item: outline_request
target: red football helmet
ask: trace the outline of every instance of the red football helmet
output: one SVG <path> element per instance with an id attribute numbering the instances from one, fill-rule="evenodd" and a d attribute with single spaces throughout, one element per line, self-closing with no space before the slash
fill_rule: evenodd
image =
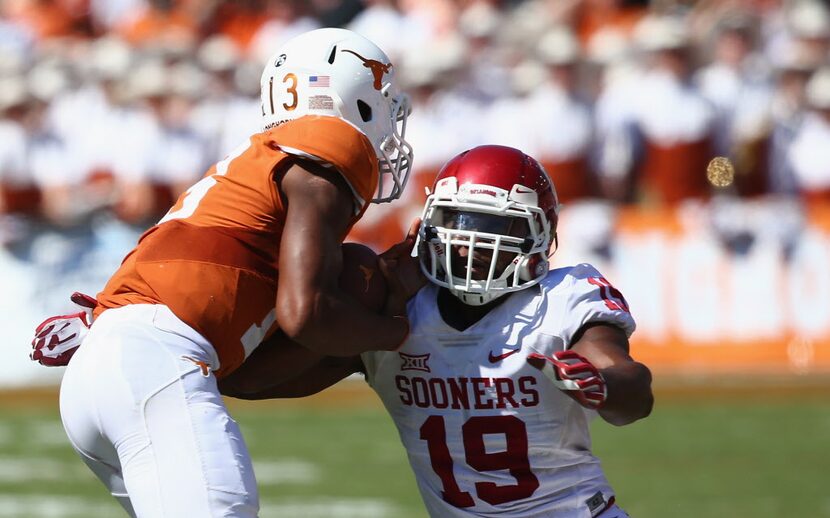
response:
<path id="1" fill-rule="evenodd" d="M 438 174 L 422 215 L 419 252 L 421 268 L 432 282 L 449 290 L 466 304 L 482 305 L 504 294 L 536 285 L 547 273 L 550 248 L 555 237 L 559 204 L 554 186 L 542 166 L 533 158 L 516 149 L 504 146 L 488 145 L 465 151 L 448 162 Z"/>

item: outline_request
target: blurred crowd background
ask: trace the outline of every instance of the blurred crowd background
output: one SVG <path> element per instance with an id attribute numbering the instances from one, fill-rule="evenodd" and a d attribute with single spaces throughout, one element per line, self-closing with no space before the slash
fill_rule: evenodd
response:
<path id="1" fill-rule="evenodd" d="M 644 206 L 671 206 L 717 194 L 736 197 L 783 196 L 809 203 L 830 200 L 830 7 L 816 0 L 641 1 L 627 0 L 211 0 L 5 0 L 0 3 L 0 227 L 0 241 L 9 247 L 41 226 L 72 228 L 104 215 L 141 228 L 153 223 L 205 170 L 259 128 L 259 75 L 264 62 L 282 42 L 301 32 L 323 26 L 344 26 L 370 37 L 388 53 L 415 102 L 407 134 L 416 151 L 413 206 L 440 165 L 460 151 L 485 142 L 513 145 L 538 158 L 548 169 L 565 204 L 584 198 Z M 736 173 L 731 185 L 715 190 L 706 179 L 706 163 L 715 155 L 731 157 Z"/>
<path id="2" fill-rule="evenodd" d="M 1 0 L 0 5 L 0 283 L 5 289 L 0 308 L 9 343 L 26 343 L 33 325 L 50 312 L 66 310 L 71 290 L 98 291 L 143 230 L 158 221 L 180 193 L 260 127 L 259 77 L 264 63 L 283 42 L 304 31 L 323 26 L 347 27 L 369 37 L 387 52 L 414 103 L 406 134 L 415 149 L 414 171 L 402 201 L 371 207 L 350 237 L 381 250 L 399 240 L 425 199 L 424 190 L 444 162 L 465 149 L 484 143 L 512 145 L 538 158 L 553 178 L 563 204 L 556 264 L 593 261 L 626 293 L 642 325 L 639 334 L 660 347 L 672 342 L 677 365 L 694 365 L 702 344 L 722 344 L 724 335 L 735 345 L 736 366 L 753 350 L 758 358 L 786 358 L 794 366 L 830 365 L 830 325 L 825 317 L 830 309 L 830 63 L 830 4 L 816 0 L 234 0 Z M 730 158 L 735 174 L 710 182 L 705 166 L 714 155 Z M 0 371 L 0 383 L 37 372 L 22 367 L 23 356 Z M 770 354 L 758 354 L 759 340 L 768 340 Z"/>

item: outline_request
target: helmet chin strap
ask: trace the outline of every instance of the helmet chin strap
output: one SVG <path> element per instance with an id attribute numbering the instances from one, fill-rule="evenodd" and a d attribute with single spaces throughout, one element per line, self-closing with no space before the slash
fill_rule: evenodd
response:
<path id="1" fill-rule="evenodd" d="M 495 292 L 477 293 L 470 293 L 451 289 L 450 292 L 465 304 L 472 306 L 482 306 L 510 292 L 499 291 Z"/>
<path id="2" fill-rule="evenodd" d="M 513 292 L 510 290 L 495 290 L 491 289 L 483 293 L 473 293 L 453 290 L 452 293 L 466 304 L 474 306 L 480 306 L 485 305 L 502 296 Z M 517 268 L 526 261 L 528 257 L 524 257 L 517 266 L 516 262 L 511 262 L 505 269 L 499 279 L 493 279 L 491 283 L 507 284 L 507 280 L 515 276 Z"/>

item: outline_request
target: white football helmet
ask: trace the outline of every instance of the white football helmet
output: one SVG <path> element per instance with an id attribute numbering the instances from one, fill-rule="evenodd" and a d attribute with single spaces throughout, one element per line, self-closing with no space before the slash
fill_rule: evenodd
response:
<path id="1" fill-rule="evenodd" d="M 465 304 L 478 306 L 485 304 L 504 294 L 528 288 L 538 283 L 548 273 L 550 248 L 555 239 L 559 204 L 555 189 L 546 172 L 536 160 L 514 148 L 490 145 L 476 147 L 453 158 L 439 172 L 422 214 L 418 252 L 422 271 L 431 282 L 448 289 Z"/>
<path id="2" fill-rule="evenodd" d="M 386 54 L 372 42 L 352 31 L 336 28 L 324 28 L 307 32 L 288 41 L 270 59 L 264 69 L 261 80 L 261 92 L 263 128 L 268 129 L 287 121 L 307 115 L 323 115 L 339 117 L 354 125 L 367 136 L 374 147 L 379 161 L 379 182 L 376 196 L 372 201 L 376 203 L 392 201 L 401 195 L 411 170 L 413 154 L 411 146 L 405 141 L 406 121 L 411 108 L 408 96 L 399 91 L 395 77 L 395 70 Z"/>

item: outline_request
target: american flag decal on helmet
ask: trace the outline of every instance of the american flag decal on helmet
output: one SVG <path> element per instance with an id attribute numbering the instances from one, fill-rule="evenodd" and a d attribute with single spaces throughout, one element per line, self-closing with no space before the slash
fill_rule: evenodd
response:
<path id="1" fill-rule="evenodd" d="M 309 76 L 309 87 L 330 87 L 330 76 L 324 76 L 316 75 L 314 76 Z"/>

